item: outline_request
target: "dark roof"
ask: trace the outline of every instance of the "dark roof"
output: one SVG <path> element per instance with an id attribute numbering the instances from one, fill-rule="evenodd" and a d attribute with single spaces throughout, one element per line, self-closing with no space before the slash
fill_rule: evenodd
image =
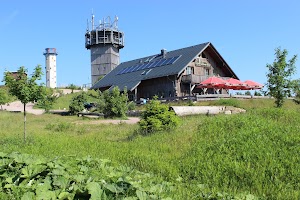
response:
<path id="1" fill-rule="evenodd" d="M 136 65 L 140 63 L 147 62 L 147 60 L 151 60 L 152 63 L 157 60 L 162 59 L 162 55 L 160 54 L 153 55 L 125 62 L 122 63 L 104 77 L 102 79 L 92 86 L 92 89 L 107 87 L 114 88 L 112 87 L 118 86 L 122 91 L 126 85 L 127 86 L 127 90 L 131 91 L 138 86 L 140 82 L 144 80 L 167 76 L 170 75 L 175 75 L 179 76 L 184 70 L 187 65 L 192 61 L 203 51 L 211 45 L 214 50 L 214 48 L 209 42 L 201 44 L 192 46 L 180 49 L 167 52 L 165 56 L 166 59 L 178 56 L 180 57 L 172 64 L 162 66 L 153 68 L 143 75 L 144 70 L 132 71 L 134 72 L 119 74 L 123 69 L 129 67 Z M 233 72 L 230 68 L 228 69 Z M 234 77 L 236 75 L 233 73 Z"/>

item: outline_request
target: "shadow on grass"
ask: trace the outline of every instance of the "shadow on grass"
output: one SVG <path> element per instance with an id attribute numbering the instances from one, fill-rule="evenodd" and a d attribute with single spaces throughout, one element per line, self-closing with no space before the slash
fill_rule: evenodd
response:
<path id="1" fill-rule="evenodd" d="M 51 110 L 47 113 L 52 114 L 54 114 L 62 116 L 70 116 L 70 112 L 65 110 L 61 110 L 51 111 Z"/>

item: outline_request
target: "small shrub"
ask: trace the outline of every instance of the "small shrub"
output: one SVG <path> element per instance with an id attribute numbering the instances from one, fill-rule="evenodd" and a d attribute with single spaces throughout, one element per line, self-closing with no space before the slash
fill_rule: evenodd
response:
<path id="1" fill-rule="evenodd" d="M 251 95 L 251 92 L 250 91 L 246 91 L 245 94 L 246 95 Z"/>
<path id="2" fill-rule="evenodd" d="M 128 110 L 130 110 L 130 111 L 135 109 L 136 107 L 136 106 L 135 102 L 132 101 L 128 103 Z"/>
<path id="3" fill-rule="evenodd" d="M 179 122 L 179 118 L 175 114 L 173 111 L 169 111 L 169 109 L 167 105 L 161 104 L 162 103 L 156 99 L 158 98 L 154 98 L 154 100 L 151 100 L 149 104 L 146 105 L 146 111 L 143 112 L 141 118 L 142 118 L 140 122 L 139 123 L 140 128 L 143 134 L 151 133 L 159 131 L 172 129 L 178 126 Z"/>
<path id="4" fill-rule="evenodd" d="M 189 99 L 187 103 L 188 106 L 194 106 L 194 104 L 193 100 Z"/>
<path id="5" fill-rule="evenodd" d="M 41 99 L 37 101 L 37 107 L 40 108 L 44 109 L 47 113 L 52 109 L 54 104 L 57 100 L 58 99 L 58 95 L 56 94 L 54 94 L 54 90 L 51 88 L 44 88 L 43 93 L 43 98 L 41 98 Z"/>
<path id="6" fill-rule="evenodd" d="M 79 112 L 80 112 L 85 109 L 84 107 L 84 103 L 87 102 L 87 96 L 85 92 L 81 92 L 81 93 L 72 98 L 71 102 L 69 106 L 69 110 L 70 114 L 74 115 L 78 113 Z"/>
<path id="7" fill-rule="evenodd" d="M 262 96 L 262 94 L 260 92 L 256 91 L 254 92 L 254 96 Z"/>
<path id="8" fill-rule="evenodd" d="M 87 93 L 88 96 L 95 98 L 99 98 L 101 92 L 94 90 L 88 90 Z"/>
<path id="9" fill-rule="evenodd" d="M 57 125 L 55 129 L 56 132 L 64 132 L 69 130 L 73 128 L 72 124 L 70 123 L 65 123 L 67 122 L 64 123 L 62 122 L 58 124 Z"/>
<path id="10" fill-rule="evenodd" d="M 127 102 L 128 101 L 127 92 L 125 88 L 123 93 L 121 93 L 118 87 L 114 87 L 111 92 L 107 90 L 103 93 L 103 97 L 104 99 L 105 105 L 103 109 L 103 114 L 107 117 L 113 118 L 116 117 L 126 117 L 126 113 L 128 109 Z"/>

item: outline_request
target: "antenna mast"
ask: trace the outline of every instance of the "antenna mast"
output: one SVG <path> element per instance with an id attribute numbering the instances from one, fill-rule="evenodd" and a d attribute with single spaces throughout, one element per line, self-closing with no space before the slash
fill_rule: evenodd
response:
<path id="1" fill-rule="evenodd" d="M 94 17 L 95 17 L 93 13 L 93 8 L 92 11 L 92 30 L 94 30 Z"/>

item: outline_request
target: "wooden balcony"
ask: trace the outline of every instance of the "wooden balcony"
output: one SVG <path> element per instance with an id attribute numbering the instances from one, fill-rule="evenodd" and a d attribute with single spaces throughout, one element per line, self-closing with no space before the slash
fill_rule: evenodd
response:
<path id="1" fill-rule="evenodd" d="M 181 79 L 182 82 L 184 83 L 199 84 L 203 81 L 212 76 L 207 76 L 203 75 L 205 76 L 201 75 L 203 76 L 199 75 L 191 74 L 189 75 L 183 75 Z"/>

